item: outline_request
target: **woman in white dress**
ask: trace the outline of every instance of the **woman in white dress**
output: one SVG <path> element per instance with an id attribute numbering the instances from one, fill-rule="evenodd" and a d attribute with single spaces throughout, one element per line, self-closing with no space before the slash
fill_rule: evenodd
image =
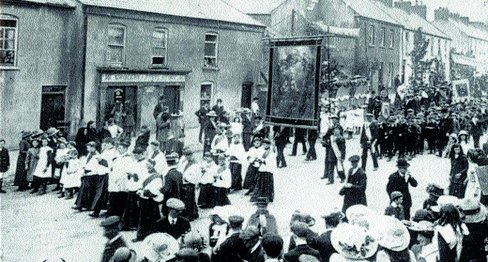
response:
<path id="1" fill-rule="evenodd" d="M 81 161 L 78 157 L 78 153 L 76 149 L 71 149 L 67 155 L 67 159 L 62 170 L 61 180 L 60 181 L 63 185 L 63 190 L 67 191 L 66 199 L 72 199 L 74 194 L 78 190 L 81 185 L 81 178 L 82 166 Z"/>
<path id="2" fill-rule="evenodd" d="M 48 146 L 49 141 L 47 137 L 45 136 L 41 138 L 41 145 L 39 153 L 39 159 L 35 170 L 33 176 L 37 178 L 41 187 L 41 189 L 38 194 L 42 195 L 46 193 L 47 185 L 48 180 L 52 177 L 52 173 L 53 153 L 53 149 Z"/>

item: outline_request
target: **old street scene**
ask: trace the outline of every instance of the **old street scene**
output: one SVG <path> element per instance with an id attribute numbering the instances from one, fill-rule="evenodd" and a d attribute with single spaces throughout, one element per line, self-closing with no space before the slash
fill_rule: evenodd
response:
<path id="1" fill-rule="evenodd" d="M 271 262 L 326 261 L 429 262 L 488 262 L 488 1 L 476 0 L 143 0 L 0 0 L 0 261 L 18 262 L 122 262 Z"/>

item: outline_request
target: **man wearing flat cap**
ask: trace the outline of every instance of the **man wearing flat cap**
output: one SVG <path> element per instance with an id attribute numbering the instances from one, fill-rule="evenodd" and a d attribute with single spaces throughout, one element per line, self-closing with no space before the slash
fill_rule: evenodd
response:
<path id="1" fill-rule="evenodd" d="M 172 236 L 176 239 L 178 239 L 184 234 L 192 230 L 189 221 L 183 217 L 179 215 L 183 212 L 185 208 L 185 204 L 180 200 L 175 198 L 171 198 L 166 201 L 166 205 L 168 209 L 168 215 L 163 217 L 156 222 L 154 224 L 153 228 L 153 232 L 167 233 Z"/>
<path id="2" fill-rule="evenodd" d="M 359 165 L 360 156 L 354 155 L 349 158 L 349 160 L 351 163 L 351 167 L 348 173 L 347 179 L 346 183 L 342 189 L 341 189 L 339 194 L 344 196 L 344 202 L 342 211 L 344 212 L 351 206 L 359 204 L 367 205 L 366 195 L 365 190 L 366 192 L 367 179 L 366 175 L 363 169 Z"/>
<path id="3" fill-rule="evenodd" d="M 410 219 L 410 210 L 412 203 L 411 195 L 409 191 L 409 185 L 415 188 L 418 184 L 416 180 L 412 176 L 408 170 L 408 168 L 410 165 L 405 159 L 401 158 L 397 160 L 398 171 L 390 175 L 386 189 L 387 192 L 390 196 L 395 190 L 403 194 L 403 204 L 405 216 L 405 219 L 408 220 Z"/>
<path id="4" fill-rule="evenodd" d="M 216 252 L 212 259 L 213 262 L 240 262 L 248 259 L 248 251 L 245 244 L 243 239 L 241 238 L 242 232 L 242 226 L 244 219 L 242 216 L 232 215 L 228 217 L 230 228 L 229 237 L 218 247 L 216 247 Z"/>
<path id="5" fill-rule="evenodd" d="M 104 228 L 104 236 L 109 240 L 105 245 L 105 247 L 102 258 L 101 262 L 109 262 L 110 258 L 115 254 L 116 250 L 122 247 L 128 247 L 125 241 L 120 233 L 120 217 L 116 216 L 111 216 L 102 221 L 100 225 Z"/>
<path id="6" fill-rule="evenodd" d="M 306 223 L 302 222 L 294 222 L 291 226 L 291 230 L 293 234 L 292 236 L 297 246 L 284 255 L 284 261 L 289 262 L 300 262 L 299 257 L 304 254 L 310 255 L 316 257 L 320 262 L 320 252 L 310 247 L 307 243 L 307 238 L 309 227 Z"/>
<path id="7" fill-rule="evenodd" d="M 331 255 L 336 251 L 332 245 L 331 238 L 331 234 L 332 230 L 338 226 L 343 220 L 345 216 L 343 212 L 342 212 L 337 208 L 333 208 L 335 209 L 330 210 L 321 216 L 324 218 L 325 222 L 326 231 L 322 234 L 313 239 L 311 243 L 310 242 L 310 247 L 319 251 L 322 261 L 329 261 Z"/>

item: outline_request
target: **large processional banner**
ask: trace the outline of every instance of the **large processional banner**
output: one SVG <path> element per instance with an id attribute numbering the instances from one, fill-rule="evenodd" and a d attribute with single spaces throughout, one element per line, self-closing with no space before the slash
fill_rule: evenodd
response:
<path id="1" fill-rule="evenodd" d="M 488 195 L 488 166 L 481 166 L 476 168 L 476 173 L 478 177 L 479 182 L 482 195 Z"/>
<path id="2" fill-rule="evenodd" d="M 313 129 L 317 129 L 320 115 L 319 102 L 320 64 L 322 38 L 315 37 L 313 38 L 297 38 L 275 39 L 270 40 L 270 51 L 269 74 L 266 115 L 265 119 L 268 124 L 289 126 Z"/>

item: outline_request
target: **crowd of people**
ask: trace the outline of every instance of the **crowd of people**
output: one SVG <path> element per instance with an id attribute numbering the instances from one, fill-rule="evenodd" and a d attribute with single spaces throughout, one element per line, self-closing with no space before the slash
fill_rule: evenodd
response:
<path id="1" fill-rule="evenodd" d="M 31 193 L 46 194 L 48 185 L 54 184 L 60 198 L 73 199 L 76 212 L 90 211 L 92 217 L 106 217 L 101 224 L 108 239 L 102 261 L 379 261 L 486 261 L 485 243 L 488 238 L 487 210 L 485 206 L 488 202 L 478 177 L 482 168 L 488 165 L 488 143 L 480 146 L 480 139 L 486 132 L 488 115 L 485 101 L 458 102 L 422 100 L 423 96 L 408 94 L 400 107 L 383 114 L 377 105 L 383 98 L 374 96 L 361 110 L 335 107 L 333 102 L 322 106 L 325 125 L 310 130 L 283 126 L 270 127 L 265 124 L 255 98 L 251 109 L 225 110 L 221 99 L 211 108 L 206 103 L 195 113 L 200 123 L 199 144 L 184 145 L 184 127 L 173 120 L 163 98 L 155 109 L 156 135 L 153 141 L 146 125 L 132 140 L 133 129 L 128 135 L 110 116 L 101 130 L 97 130 L 93 121 L 80 128 L 74 141 L 69 141 L 55 128 L 22 133 L 14 183 L 20 191 L 32 189 Z M 306 161 L 317 161 L 315 145 L 318 139 L 325 149 L 324 172 L 322 178 L 333 184 L 337 174 L 342 185 L 343 206 L 326 211 L 323 216 L 326 230 L 322 235 L 311 230 L 316 220 L 308 214 L 296 211 L 292 216 L 289 229 L 292 236 L 286 249 L 279 233 L 276 219 L 267 208 L 275 197 L 274 174 L 287 167 L 284 150 L 294 136 L 291 156 L 296 156 L 299 142 Z M 451 160 L 450 185 L 445 189 L 434 183 L 428 186 L 429 197 L 411 218 L 412 201 L 409 188 L 419 185 L 408 169 L 412 158 L 429 152 Z M 386 189 L 391 201 L 382 214 L 368 208 L 366 192 L 367 181 L 366 166 L 369 155 L 372 159 L 374 172 L 379 169 L 378 158 L 385 158 L 389 161 L 396 156 L 397 171 L 389 176 Z M 244 215 L 232 208 L 228 194 L 242 190 L 256 206 L 256 214 Z M 200 209 L 209 209 L 211 218 L 208 235 L 192 230 L 190 222 L 200 217 Z M 137 232 L 133 242 L 143 241 L 146 248 L 141 255 L 128 248 L 119 230 L 132 230 Z M 355 134 L 359 135 L 361 154 L 349 156 L 351 168 L 345 171 L 346 143 Z M 9 153 L 0 139 L 0 175 L 10 169 Z"/>

